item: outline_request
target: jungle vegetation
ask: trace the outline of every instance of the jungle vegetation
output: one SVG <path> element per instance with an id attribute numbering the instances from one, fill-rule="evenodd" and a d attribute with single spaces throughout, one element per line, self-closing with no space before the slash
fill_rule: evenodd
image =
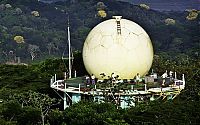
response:
<path id="1" fill-rule="evenodd" d="M 198 10 L 187 10 L 183 12 L 175 12 L 171 11 L 165 12 L 158 12 L 144 5 L 132 5 L 128 3 L 111 0 L 103 0 L 100 2 L 96 0 L 69 0 L 65 2 L 58 2 L 49 4 L 40 2 L 37 0 L 1 0 L 0 3 L 0 93 L 0 124 L 5 125 L 38 125 L 42 124 L 59 125 L 131 125 L 155 125 L 196 124 L 200 123 L 200 58 L 199 54 L 200 50 L 200 39 Z M 106 103 L 98 104 L 93 102 L 83 101 L 73 105 L 65 110 L 63 110 L 62 102 L 50 87 L 50 78 L 56 73 L 59 78 L 63 78 L 63 73 L 67 68 L 67 59 L 63 60 L 61 58 L 63 52 L 67 47 L 67 21 L 70 16 L 71 39 L 74 55 L 73 69 L 77 70 L 78 76 L 82 76 L 87 73 L 84 68 L 81 53 L 81 48 L 86 37 L 90 30 L 98 23 L 110 18 L 114 15 L 122 15 L 123 17 L 134 21 L 143 27 L 151 37 L 155 53 L 152 69 L 160 75 L 167 70 L 176 71 L 178 75 L 184 73 L 186 78 L 186 87 L 178 97 L 171 101 L 157 101 L 142 103 L 134 107 L 127 109 L 117 109 L 115 105 L 111 103 Z M 15 65 L 9 65 L 4 63 L 15 61 L 16 57 L 20 57 L 22 62 L 27 64 Z"/>
<path id="2" fill-rule="evenodd" d="M 2 125 L 19 125 L 23 124 L 32 125 L 42 124 L 61 125 L 71 124 L 74 125 L 89 125 L 87 124 L 95 125 L 99 124 L 100 125 L 139 125 L 143 124 L 158 125 L 163 124 L 167 125 L 182 124 L 198 124 L 200 116 L 200 86 L 199 82 L 200 76 L 200 60 L 189 59 L 186 61 L 179 61 L 167 60 L 161 56 L 157 55 L 154 59 L 152 68 L 160 75 L 167 70 L 177 71 L 177 74 L 185 73 L 186 79 L 186 88 L 174 100 L 168 101 L 161 100 L 141 103 L 133 107 L 126 109 L 117 108 L 116 104 L 110 103 L 103 103 L 99 104 L 85 100 L 73 105 L 65 110 L 63 110 L 63 103 L 59 96 L 50 88 L 50 78 L 56 73 L 59 79 L 63 78 L 63 73 L 66 69 L 62 59 L 48 59 L 40 63 L 28 65 L 8 65 L 4 64 L 0 65 L 0 120 Z M 79 67 L 80 69 L 79 76 L 85 74 L 83 65 Z M 77 61 L 81 62 L 81 52 L 75 58 L 80 57 Z M 66 60 L 65 64 L 67 64 Z"/>

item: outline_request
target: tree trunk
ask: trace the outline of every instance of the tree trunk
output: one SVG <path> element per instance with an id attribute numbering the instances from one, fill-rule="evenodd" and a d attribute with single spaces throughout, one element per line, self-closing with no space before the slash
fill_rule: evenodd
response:
<path id="1" fill-rule="evenodd" d="M 44 117 L 45 117 L 42 111 L 41 112 L 42 124 L 43 125 L 45 125 Z"/>
<path id="2" fill-rule="evenodd" d="M 34 60 L 35 56 L 35 54 L 33 53 L 31 53 L 32 62 Z"/>

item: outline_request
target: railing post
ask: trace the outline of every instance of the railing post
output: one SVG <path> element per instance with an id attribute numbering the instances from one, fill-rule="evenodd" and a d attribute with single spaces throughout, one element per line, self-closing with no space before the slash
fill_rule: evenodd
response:
<path id="1" fill-rule="evenodd" d="M 145 83 L 145 93 L 147 90 L 147 85 Z"/>
<path id="2" fill-rule="evenodd" d="M 51 78 L 50 83 L 50 88 L 52 86 L 53 82 L 53 78 Z"/>
<path id="3" fill-rule="evenodd" d="M 185 77 L 183 73 L 182 75 L 182 79 L 184 87 L 185 85 Z"/>
<path id="4" fill-rule="evenodd" d="M 66 82 L 65 84 L 65 87 L 64 88 L 66 92 Z"/>
<path id="5" fill-rule="evenodd" d="M 65 71 L 64 73 L 64 80 L 68 79 L 67 78 L 67 75 Z"/>
<path id="6" fill-rule="evenodd" d="M 175 79 L 177 79 L 177 75 L 175 71 Z"/>

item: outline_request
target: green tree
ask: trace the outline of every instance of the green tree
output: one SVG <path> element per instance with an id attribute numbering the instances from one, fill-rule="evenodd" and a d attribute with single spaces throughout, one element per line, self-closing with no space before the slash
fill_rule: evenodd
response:
<path id="1" fill-rule="evenodd" d="M 64 120 L 63 111 L 61 111 L 58 109 L 55 109 L 51 110 L 51 111 L 48 116 L 48 120 L 50 124 L 51 125 L 60 125 L 64 123 L 63 120 Z"/>
<path id="2" fill-rule="evenodd" d="M 18 116 L 17 123 L 20 125 L 33 125 L 38 124 L 41 118 L 40 110 L 36 108 L 29 106 L 25 106 L 27 107 L 22 108 L 22 113 Z"/>
<path id="3" fill-rule="evenodd" d="M 12 122 L 16 121 L 17 117 L 19 116 L 22 111 L 22 109 L 20 105 L 17 101 L 11 100 L 7 101 L 3 101 L 3 104 L 0 104 L 0 107 L 1 111 L 0 109 L 1 114 L 5 120 L 10 122 L 14 121 Z"/>
<path id="4" fill-rule="evenodd" d="M 15 97 L 22 105 L 23 106 L 30 106 L 38 110 L 40 113 L 42 124 L 43 125 L 45 124 L 45 118 L 51 109 L 51 107 L 59 104 L 60 102 L 53 98 L 53 99 L 51 98 L 47 95 L 39 93 L 33 91 L 29 91 L 21 94 L 17 94 Z"/>

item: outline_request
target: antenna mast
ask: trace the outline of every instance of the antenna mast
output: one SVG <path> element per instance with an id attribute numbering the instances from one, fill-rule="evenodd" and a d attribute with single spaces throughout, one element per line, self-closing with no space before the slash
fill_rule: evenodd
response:
<path id="1" fill-rule="evenodd" d="M 69 14 L 68 17 L 68 50 L 69 60 L 68 58 L 69 63 L 68 61 L 69 67 L 69 78 L 71 78 L 71 68 L 72 70 L 71 63 L 71 47 L 70 36 L 70 32 L 69 19 Z"/>

